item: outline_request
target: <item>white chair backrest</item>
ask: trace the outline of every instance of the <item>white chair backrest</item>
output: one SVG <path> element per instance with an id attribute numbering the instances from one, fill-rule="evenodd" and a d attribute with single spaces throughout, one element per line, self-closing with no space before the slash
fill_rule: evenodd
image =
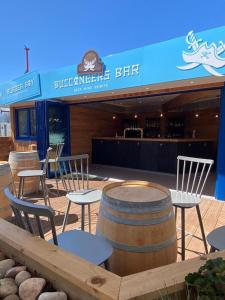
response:
<path id="1" fill-rule="evenodd" d="M 186 193 L 194 194 L 196 196 L 201 197 L 204 188 L 212 166 L 214 162 L 214 161 L 210 159 L 206 159 L 190 157 L 182 156 L 178 156 L 177 159 L 177 174 L 176 191 L 180 191 Z"/>
<path id="2" fill-rule="evenodd" d="M 47 149 L 45 161 L 43 167 L 43 171 L 45 175 L 47 172 L 48 167 L 48 163 L 50 156 L 50 151 L 52 151 L 52 148 L 50 147 Z"/>
<path id="3" fill-rule="evenodd" d="M 64 145 L 64 143 L 59 143 L 58 145 L 57 143 L 56 150 L 56 158 L 57 158 L 61 157 Z"/>
<path id="4" fill-rule="evenodd" d="M 87 154 L 83 154 L 81 155 L 69 156 L 65 157 L 61 157 L 57 160 L 59 168 L 60 174 L 64 187 L 65 188 L 67 192 L 81 191 L 84 190 L 89 189 L 89 155 Z"/>

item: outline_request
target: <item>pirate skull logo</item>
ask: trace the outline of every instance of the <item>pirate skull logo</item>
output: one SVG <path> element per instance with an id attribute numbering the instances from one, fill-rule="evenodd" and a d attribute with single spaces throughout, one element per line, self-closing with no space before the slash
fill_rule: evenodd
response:
<path id="1" fill-rule="evenodd" d="M 78 65 L 77 72 L 79 74 L 87 74 L 85 75 L 92 74 L 102 74 L 103 72 L 103 64 L 100 59 L 96 51 L 92 50 L 86 52 L 82 60 L 82 63 Z"/>

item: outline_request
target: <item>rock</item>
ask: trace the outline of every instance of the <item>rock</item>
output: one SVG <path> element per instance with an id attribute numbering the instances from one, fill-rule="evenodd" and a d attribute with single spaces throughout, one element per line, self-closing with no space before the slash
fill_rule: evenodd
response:
<path id="1" fill-rule="evenodd" d="M 3 252 L 0 251 L 0 261 L 4 260 L 6 258 Z"/>
<path id="2" fill-rule="evenodd" d="M 19 296 L 21 299 L 22 300 L 36 300 L 37 298 L 40 294 L 46 283 L 45 279 L 41 278 L 30 278 L 21 283 L 21 284 L 19 287 Z"/>
<path id="3" fill-rule="evenodd" d="M 6 259 L 1 261 L 0 262 L 0 279 L 4 278 L 5 275 L 8 270 L 15 266 L 15 261 L 12 259 Z"/>
<path id="4" fill-rule="evenodd" d="M 27 271 L 24 271 L 24 270 L 20 272 L 16 275 L 15 280 L 16 283 L 19 287 L 21 283 L 30 278 L 31 278 L 31 274 Z"/>
<path id="5" fill-rule="evenodd" d="M 18 296 L 14 294 L 15 295 L 10 295 L 3 299 L 4 300 L 20 300 L 19 296 Z"/>
<path id="6" fill-rule="evenodd" d="M 0 280 L 0 297 L 3 298 L 9 295 L 16 294 L 18 290 L 18 288 L 16 284 L 14 279 L 10 278 L 5 278 Z"/>
<path id="7" fill-rule="evenodd" d="M 38 300 L 67 300 L 67 295 L 63 292 L 44 292 L 46 293 L 42 293 L 39 297 Z"/>
<path id="8" fill-rule="evenodd" d="M 10 278 L 14 278 L 19 272 L 24 271 L 26 270 L 26 266 L 18 266 L 14 267 L 8 270 L 5 275 L 5 278 L 12 277 Z"/>

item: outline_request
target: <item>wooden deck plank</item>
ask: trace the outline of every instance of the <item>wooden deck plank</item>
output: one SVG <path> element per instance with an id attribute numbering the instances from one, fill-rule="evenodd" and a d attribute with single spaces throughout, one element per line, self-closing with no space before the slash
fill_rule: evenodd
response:
<path id="1" fill-rule="evenodd" d="M 220 202 L 216 202 L 216 205 L 213 205 L 210 200 L 205 200 L 205 202 L 207 201 L 209 205 L 208 209 L 204 216 L 203 217 L 203 221 L 205 233 L 206 235 L 214 229 L 217 223 L 218 218 L 221 210 L 221 207 L 224 205 Z M 205 253 L 204 245 L 202 240 L 200 228 L 201 227 L 197 226 L 197 230 L 195 232 L 195 236 L 199 237 L 200 239 L 193 237 L 192 236 L 188 245 L 188 249 L 195 249 L 200 253 Z M 187 258 L 191 258 L 190 252 L 186 252 L 188 253 Z"/>
<path id="2" fill-rule="evenodd" d="M 196 208 L 186 209 L 186 217 L 185 226 L 186 224 L 185 230 L 187 234 L 192 234 L 186 236 L 186 241 L 185 239 L 186 245 L 186 258 L 194 257 L 195 256 L 199 253 L 198 248 L 191 248 L 189 245 L 192 239 L 192 235 L 197 235 L 196 233 L 199 226 L 198 218 L 197 217 Z M 201 213 L 203 217 L 204 219 L 204 217 L 207 212 L 209 208 L 209 203 L 206 201 L 202 201 L 200 209 L 201 209 Z M 181 249 L 181 241 L 180 237 L 181 237 L 180 231 L 178 231 L 178 238 L 179 236 L 178 245 L 178 250 L 180 253 Z M 180 213 L 178 217 L 177 227 L 181 229 L 180 217 Z M 178 260 L 182 259 L 181 258 L 179 254 L 178 256 Z"/>

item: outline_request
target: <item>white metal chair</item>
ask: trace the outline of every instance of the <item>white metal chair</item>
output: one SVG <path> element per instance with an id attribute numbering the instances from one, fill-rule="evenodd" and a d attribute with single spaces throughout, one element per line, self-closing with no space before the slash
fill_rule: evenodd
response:
<path id="1" fill-rule="evenodd" d="M 18 199 L 23 198 L 25 179 L 25 178 L 30 177 L 39 177 L 40 179 L 41 186 L 45 204 L 46 206 L 48 201 L 49 205 L 50 205 L 49 195 L 48 197 L 48 191 L 45 180 L 46 180 L 47 167 L 48 167 L 49 154 L 52 149 L 52 148 L 49 147 L 47 150 L 45 162 L 42 170 L 25 170 L 18 172 L 17 176 L 20 178 L 18 194 Z"/>
<path id="2" fill-rule="evenodd" d="M 10 205 L 14 213 L 16 221 L 18 226 L 24 229 L 30 231 L 33 235 L 35 230 L 33 229 L 34 221 L 36 221 L 39 234 L 41 238 L 45 239 L 44 232 L 42 226 L 42 221 L 40 217 L 48 218 L 50 225 L 51 230 L 53 239 L 49 241 L 49 242 L 59 246 L 65 250 L 70 252 L 96 265 L 100 265 L 104 263 L 105 266 L 108 270 L 108 259 L 111 255 L 113 250 L 112 246 L 106 241 L 99 237 L 83 231 L 77 230 L 68 231 L 57 235 L 56 232 L 54 220 L 54 211 L 50 207 L 43 205 L 38 205 L 18 199 L 14 196 L 13 196 L 7 187 L 4 192 L 10 203 Z M 30 215 L 34 216 L 31 222 Z"/>
<path id="3" fill-rule="evenodd" d="M 88 206 L 89 231 L 91 233 L 91 204 L 100 201 L 102 193 L 102 191 L 98 189 L 89 189 L 89 154 L 84 154 L 80 155 L 65 157 L 61 157 L 58 161 L 60 173 L 61 178 L 64 186 L 67 192 L 66 198 L 68 199 L 68 204 L 63 223 L 62 231 L 64 231 L 66 226 L 70 208 L 72 202 L 81 206 L 81 229 L 84 230 L 85 218 L 85 206 Z"/>
<path id="4" fill-rule="evenodd" d="M 177 156 L 177 174 L 176 191 L 171 191 L 171 195 L 173 204 L 175 208 L 175 217 L 177 217 L 177 209 L 180 208 L 181 210 L 181 252 L 182 260 L 185 260 L 185 209 L 196 207 L 196 209 L 205 250 L 206 254 L 208 251 L 207 244 L 204 229 L 201 215 L 199 205 L 201 201 L 201 197 L 209 174 L 214 161 L 210 159 L 205 159 L 197 158 L 182 156 Z"/>
<path id="5" fill-rule="evenodd" d="M 56 187 L 58 196 L 59 196 L 59 187 L 58 180 L 59 182 L 58 174 L 59 170 L 58 168 L 58 164 L 57 162 L 60 157 L 61 157 L 64 145 L 64 143 L 60 143 L 56 145 L 56 147 L 55 154 L 53 158 L 49 158 L 48 160 L 48 164 L 53 164 L 54 168 L 54 174 L 56 183 Z M 44 159 L 40 161 L 42 162 L 41 163 L 45 164 L 45 159 Z"/>

